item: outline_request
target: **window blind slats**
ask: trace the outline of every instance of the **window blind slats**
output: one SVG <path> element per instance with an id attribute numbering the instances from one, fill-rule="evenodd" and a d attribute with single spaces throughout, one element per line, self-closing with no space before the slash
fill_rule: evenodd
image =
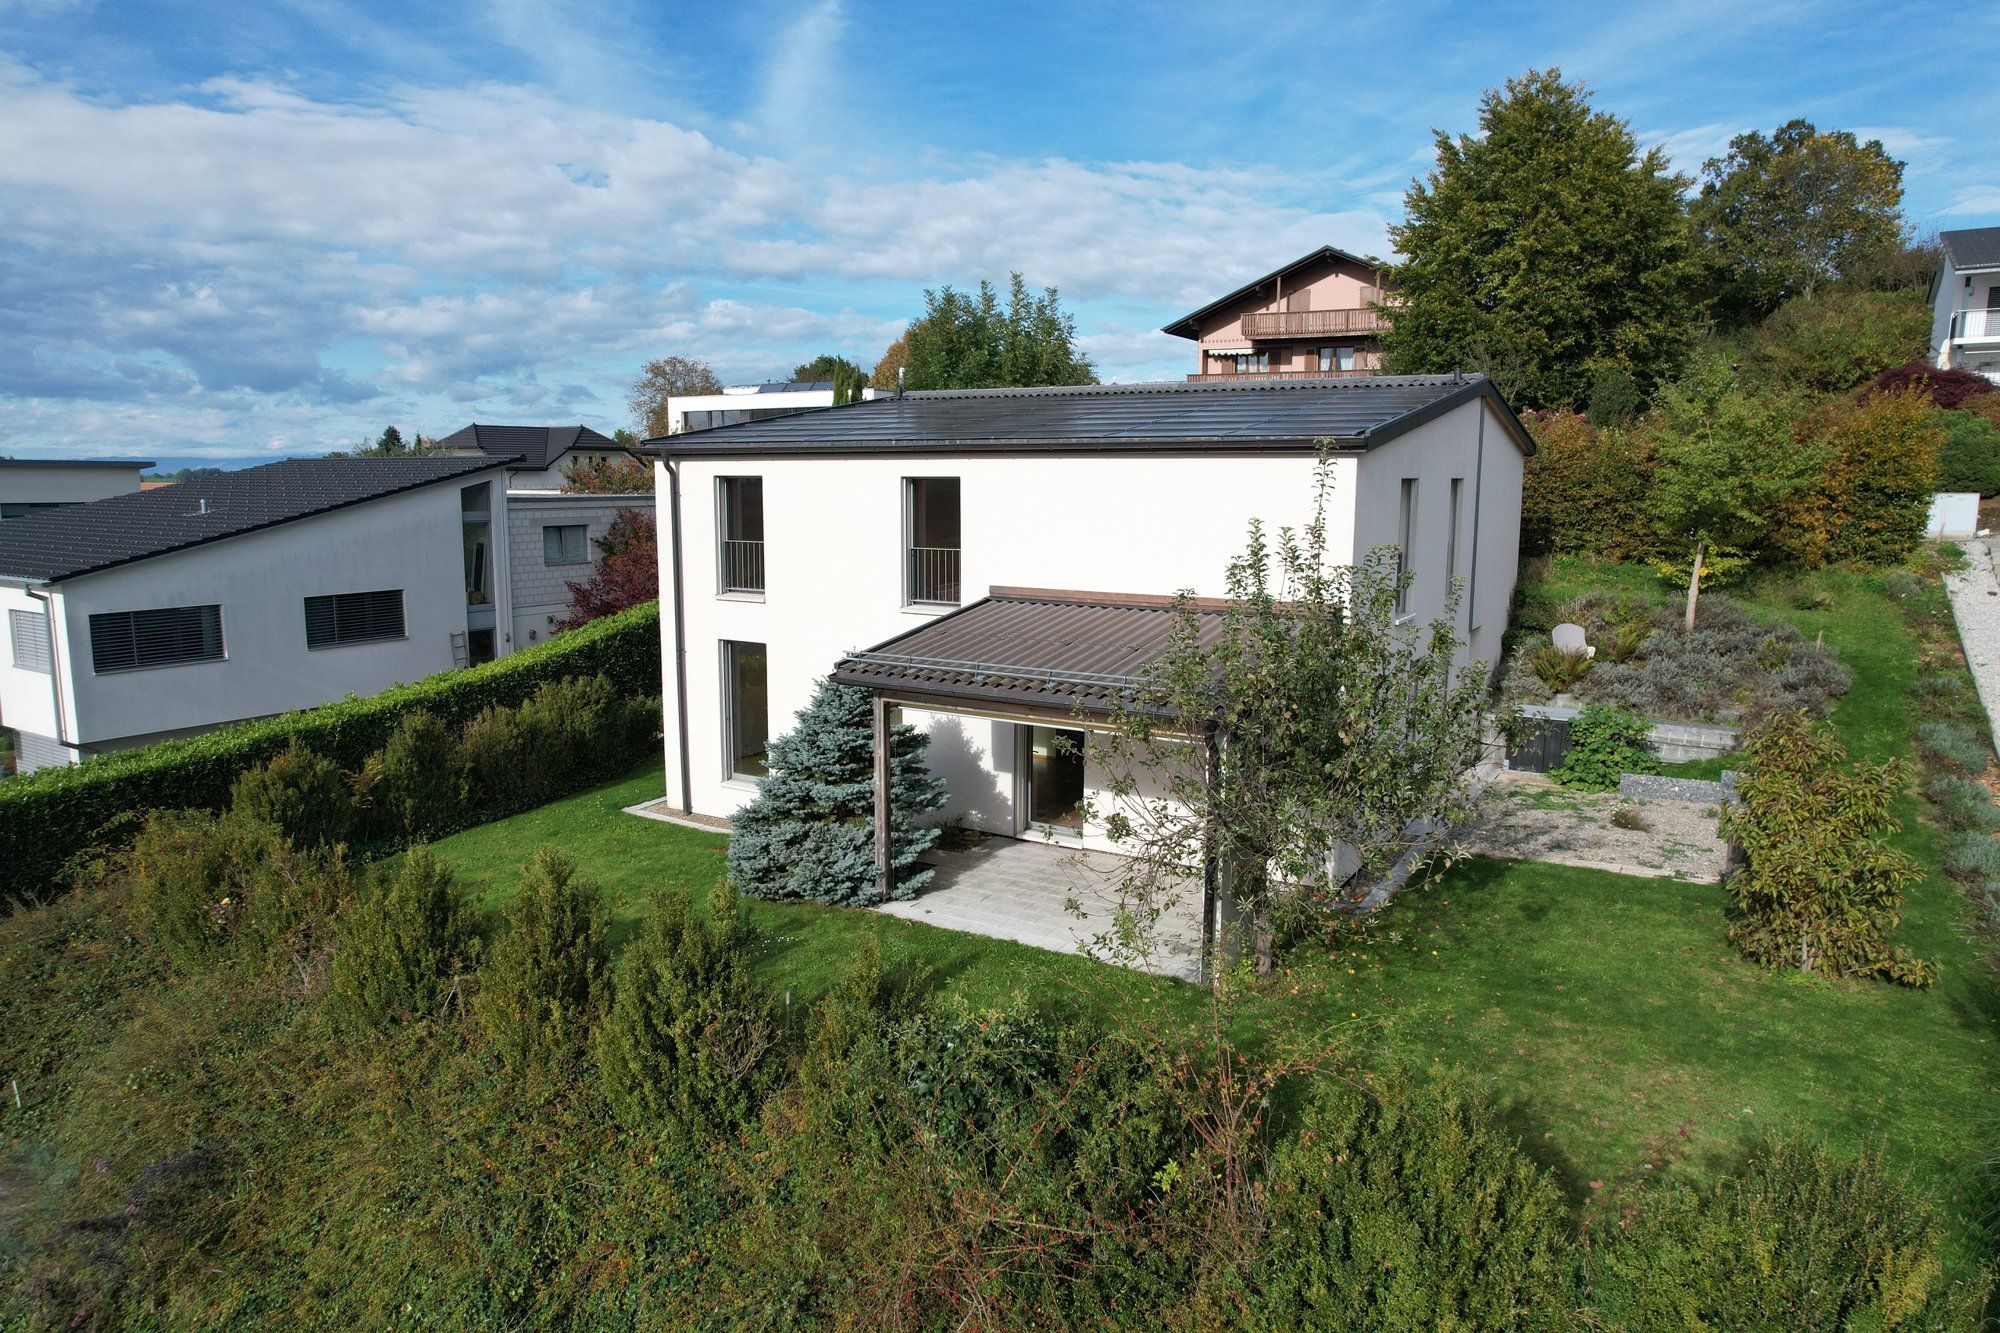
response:
<path id="1" fill-rule="evenodd" d="M 224 658 L 224 649 L 219 605 L 92 614 L 89 619 L 94 671 L 98 674 Z"/>
<path id="2" fill-rule="evenodd" d="M 13 665 L 19 669 L 48 674 L 53 670 L 48 621 L 45 614 L 14 609 L 8 613 Z"/>
<path id="3" fill-rule="evenodd" d="M 405 638 L 404 589 L 386 589 L 373 591 L 308 597 L 304 600 L 308 647 L 315 649 L 359 643 Z"/>

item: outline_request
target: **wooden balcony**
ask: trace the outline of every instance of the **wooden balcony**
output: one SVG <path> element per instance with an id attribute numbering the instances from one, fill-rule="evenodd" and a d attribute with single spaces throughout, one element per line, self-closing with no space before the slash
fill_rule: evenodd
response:
<path id="1" fill-rule="evenodd" d="M 1386 321 L 1378 311 L 1368 308 L 1247 313 L 1240 318 L 1243 336 L 1249 339 L 1291 338 L 1374 333 L 1385 327 Z"/>
<path id="2" fill-rule="evenodd" d="M 1269 380 L 1319 380 L 1370 376 L 1384 373 L 1380 369 L 1371 367 L 1358 367 L 1350 370 L 1302 370 L 1256 371 L 1188 374 L 1185 379 L 1190 382 L 1250 381 Z"/>

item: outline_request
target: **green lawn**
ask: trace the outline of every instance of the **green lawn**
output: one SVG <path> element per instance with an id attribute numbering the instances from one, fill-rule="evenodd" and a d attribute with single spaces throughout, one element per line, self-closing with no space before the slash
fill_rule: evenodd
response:
<path id="1" fill-rule="evenodd" d="M 1932 872 L 1907 898 L 1903 942 L 1940 965 L 1941 984 L 1922 992 L 1877 983 L 1833 984 L 1757 968 L 1727 943 L 1724 890 L 1534 864 L 1467 861 L 1405 894 L 1365 940 L 1295 952 L 1292 971 L 1234 1015 L 1235 1036 L 1247 1046 L 1339 1036 L 1356 1056 L 1442 1064 L 1488 1083 L 1532 1151 L 1554 1168 L 1577 1200 L 1605 1200 L 1668 1171 L 1702 1174 L 1734 1163 L 1758 1134 L 1798 1122 L 1846 1144 L 1879 1139 L 1959 1220 L 1957 1260 L 1979 1254 L 1994 1195 L 1984 1161 L 1994 1155 L 2000 999 L 1977 942 L 1961 929 L 1961 895 L 1937 873 L 1937 838 L 1906 797 L 1902 841 Z M 917 987 L 947 988 L 976 1002 L 1063 994 L 1100 1008 L 1153 1003 L 1192 1022 L 1203 1012 L 1202 992 L 1067 957 L 857 911 L 755 904 L 771 985 L 796 1003 L 818 994 L 847 966 L 862 935 L 876 937 L 893 972 Z M 662 790 L 657 766 L 605 788 L 449 839 L 437 847 L 495 906 L 514 888 L 519 864 L 540 844 L 560 846 L 603 888 L 627 929 L 652 889 L 702 892 L 723 874 L 722 838 L 619 813 Z M 1876 579 L 1827 573 L 1809 585 L 1835 594 L 1831 608 L 1806 612 L 1749 598 L 1754 608 L 1824 636 L 1855 678 L 1834 719 L 1859 759 L 1908 753 L 1911 720 L 1904 701 L 1918 670 L 1908 628 Z M 1557 563 L 1548 581 L 1565 590 L 1610 586 L 1663 595 L 1643 569 Z"/>

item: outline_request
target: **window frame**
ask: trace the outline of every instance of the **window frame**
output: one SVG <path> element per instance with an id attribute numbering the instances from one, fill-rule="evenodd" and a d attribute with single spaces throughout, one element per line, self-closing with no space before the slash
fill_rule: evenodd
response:
<path id="1" fill-rule="evenodd" d="M 590 547 L 589 522 L 565 523 L 542 523 L 541 528 L 543 539 L 543 560 L 546 568 L 564 568 L 592 563 L 589 552 Z M 574 531 L 579 534 L 580 554 L 573 558 L 550 559 L 550 534 L 556 534 L 557 550 L 560 555 L 563 539 L 563 534 Z"/>
<path id="2" fill-rule="evenodd" d="M 317 652 L 379 643 L 408 641 L 406 588 L 392 588 L 306 596 L 302 602 L 308 651 Z M 394 594 L 396 632 L 371 632 L 346 635 L 341 634 L 342 604 L 344 599 L 385 597 Z M 333 638 L 314 643 L 314 603 L 326 604 L 332 619 Z M 375 611 L 348 612 L 357 618 L 372 619 Z"/>
<path id="3" fill-rule="evenodd" d="M 1396 570 L 1397 588 L 1393 615 L 1399 622 L 1413 618 L 1412 599 L 1415 583 L 1413 556 L 1418 526 L 1419 478 L 1405 477 L 1400 480 L 1398 518 L 1397 566 Z"/>
<path id="4" fill-rule="evenodd" d="M 753 783 L 769 776 L 768 754 L 770 738 L 769 693 L 769 647 L 764 643 L 724 639 L 718 643 L 721 672 L 722 769 L 724 782 Z M 764 722 L 762 739 L 766 760 L 763 773 L 745 772 L 739 766 L 739 725 L 742 706 L 742 688 L 737 674 L 742 658 L 755 654 L 763 663 Z"/>
<path id="5" fill-rule="evenodd" d="M 45 610 L 40 612 L 16 608 L 9 608 L 10 661 L 15 669 L 53 676 L 53 636 L 50 618 Z M 40 651 L 41 660 L 39 666 L 23 660 L 22 646 L 24 641 L 22 625 L 30 625 L 39 636 L 38 640 L 30 636 L 28 641 L 36 643 Z"/>
<path id="6" fill-rule="evenodd" d="M 959 475 L 902 477 L 902 538 L 901 542 L 902 604 L 906 609 L 924 609 L 962 606 L 964 602 L 963 567 L 964 534 L 963 477 Z M 951 547 L 919 546 L 916 541 L 919 516 L 919 485 L 949 481 L 957 490 L 954 521 L 958 531 L 957 544 Z M 954 564 L 951 586 L 956 595 L 953 599 L 916 597 L 915 555 L 918 550 L 952 551 Z"/>
<path id="7" fill-rule="evenodd" d="M 715 477 L 717 595 L 760 599 L 767 591 L 768 575 L 764 560 L 766 520 L 764 497 L 764 478 L 762 474 L 733 474 Z M 733 536 L 732 516 L 736 506 L 733 502 L 742 499 L 734 493 L 751 482 L 755 484 L 755 525 L 759 535 L 754 538 Z M 754 562 L 756 583 L 754 587 L 733 580 L 730 573 L 737 564 L 731 558 L 730 545 L 732 543 L 755 543 L 758 548 Z"/>
<path id="8" fill-rule="evenodd" d="M 228 660 L 226 629 L 221 604 L 209 603 L 190 606 L 144 608 L 136 610 L 91 613 L 88 620 L 93 675 L 109 675 L 201 664 Z M 209 612 L 214 628 L 215 651 L 180 657 L 164 661 L 138 661 L 138 617 L 175 612 Z M 102 665 L 103 654 L 99 641 L 100 628 L 120 619 L 125 621 L 132 639 L 134 661 L 129 664 Z M 207 634 L 205 625 L 200 632 Z"/>
<path id="9" fill-rule="evenodd" d="M 1453 477 L 1449 479 L 1448 499 L 1449 507 L 1446 552 L 1446 566 L 1447 590 L 1459 576 L 1459 540 L 1462 511 L 1463 477 Z"/>

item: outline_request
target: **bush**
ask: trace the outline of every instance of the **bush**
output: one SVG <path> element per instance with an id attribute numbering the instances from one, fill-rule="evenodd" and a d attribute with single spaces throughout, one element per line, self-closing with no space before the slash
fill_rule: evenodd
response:
<path id="1" fill-rule="evenodd" d="M 372 829 L 381 838 L 413 837 L 422 834 L 438 835 L 458 828 L 466 803 L 466 786 L 455 735 L 439 718 L 426 710 L 417 710 L 401 719 L 368 769 L 368 793 Z"/>
<path id="2" fill-rule="evenodd" d="M 1939 453 L 1938 490 L 1954 492 L 1975 492 L 1985 497 L 2000 493 L 2000 425 L 1973 412 L 1937 410 L 1932 418 L 1942 431 Z"/>
<path id="3" fill-rule="evenodd" d="M 1309 1105 L 1296 1135 L 1274 1150 L 1266 1174 L 1268 1240 L 1253 1264 L 1255 1324 L 1268 1327 L 1507 1328 L 1560 1325 L 1571 1308 L 1566 1205 L 1551 1178 L 1532 1164 L 1485 1111 L 1453 1088 L 1420 1088 L 1401 1081 L 1379 1096 L 1327 1083 Z"/>
<path id="4" fill-rule="evenodd" d="M 1868 386 L 1867 395 L 1916 393 L 1937 407 L 1949 410 L 1964 408 L 1989 399 L 1995 390 L 1994 384 L 1983 375 L 1971 371 L 1938 368 L 1919 358 L 1881 372 Z"/>
<path id="5" fill-rule="evenodd" d="M 1652 553 L 1652 527 L 1646 502 L 1655 462 L 1647 433 L 1618 426 L 1596 426 L 1575 413 L 1538 412 L 1524 415 L 1538 449 L 1525 461 L 1521 543 L 1523 552 L 1579 552 L 1611 559 L 1633 559 Z"/>
<path id="6" fill-rule="evenodd" d="M 1551 643 L 1535 649 L 1529 656 L 1530 666 L 1535 676 L 1546 686 L 1557 693 L 1567 693 L 1591 671 L 1594 660 L 1587 651 L 1560 648 Z"/>
<path id="7" fill-rule="evenodd" d="M 478 951 L 480 916 L 477 906 L 456 883 L 451 867 L 423 847 L 409 850 L 393 873 L 377 872 L 369 891 L 348 904 L 337 921 L 337 945 L 330 973 L 329 1008 L 336 1021 L 352 1031 L 379 1030 L 429 1017 L 443 1009 L 460 976 L 470 972 Z"/>
<path id="8" fill-rule="evenodd" d="M 2000 878 L 2000 843 L 1984 833 L 1966 833 L 1947 845 L 1943 855 L 1944 868 L 1954 879 L 1967 884 L 1978 884 Z"/>
<path id="9" fill-rule="evenodd" d="M 353 829 L 357 814 L 352 794 L 339 766 L 294 742 L 265 765 L 245 772 L 232 787 L 231 808 L 239 815 L 274 826 L 297 847 L 319 848 L 345 841 Z"/>
<path id="10" fill-rule="evenodd" d="M 517 707 L 488 707 L 467 726 L 458 752 L 474 804 L 494 812 L 531 808 L 588 781 L 623 772 L 653 735 L 656 715 L 652 705 L 621 698 L 606 677 L 546 682 Z"/>
<path id="11" fill-rule="evenodd" d="M 338 847 L 317 856 L 296 851 L 275 827 L 237 812 L 220 815 L 177 810 L 147 817 L 122 863 L 131 890 L 134 914 L 173 960 L 185 968 L 199 968 L 239 949 L 248 958 L 264 960 L 276 952 L 305 952 L 318 927 L 347 895 L 351 886 L 345 860 Z"/>
<path id="12" fill-rule="evenodd" d="M 1884 565 L 1902 561 L 1922 543 L 1937 479 L 1942 433 L 1929 406 L 1915 393 L 1877 395 L 1862 404 L 1843 399 L 1827 402 L 1799 419 L 1797 438 L 1823 459 L 1816 482 L 1791 493 L 1778 507 L 1777 519 L 1770 531 L 1770 545 L 1782 560 L 1808 568 L 1841 563 Z"/>
<path id="13" fill-rule="evenodd" d="M 1907 766 L 1899 761 L 1848 766 L 1845 748 L 1828 730 L 1814 726 L 1801 714 L 1780 714 L 1759 730 L 1748 747 L 1734 805 L 1724 808 L 1721 830 L 1744 851 L 1748 863 L 1728 881 L 1740 914 L 1729 932 L 1745 954 L 1766 964 L 1838 976 L 1876 975 L 1906 984 L 1928 985 L 1933 978 L 1930 967 L 1887 942 L 1897 923 L 1903 888 L 1923 878 L 1917 863 L 1885 841 L 1900 827 L 1889 811 L 1907 779 Z"/>
<path id="14" fill-rule="evenodd" d="M 1650 747 L 1651 720 L 1641 714 L 1600 703 L 1588 704 L 1569 724 L 1571 746 L 1562 763 L 1549 774 L 1560 785 L 1594 791 L 1615 790 L 1623 773 L 1657 773 L 1658 761 Z"/>
<path id="15" fill-rule="evenodd" d="M 641 1133 L 670 1133 L 692 1142 L 731 1132 L 754 1115 L 773 1070 L 774 1027 L 765 995 L 748 970 L 749 923 L 736 894 L 724 883 L 712 899 L 709 921 L 696 920 L 680 894 L 657 894 L 636 941 L 625 952 L 617 977 L 614 1000 L 596 1039 L 597 1062 L 606 1099 L 627 1127 Z"/>
<path id="16" fill-rule="evenodd" d="M 1974 775 L 1983 773 L 1992 761 L 1993 753 L 1989 742 L 1981 733 L 1964 722 L 1923 722 L 1915 728 L 1914 736 L 1920 751 L 1928 761 L 1961 774 Z"/>
<path id="17" fill-rule="evenodd" d="M 219 810 L 228 804 L 235 779 L 296 743 L 349 770 L 361 769 L 405 716 L 419 710 L 429 711 L 448 726 L 462 725 L 488 706 L 518 704 L 547 681 L 604 674 L 624 699 L 650 699 L 661 683 L 659 611 L 656 604 L 640 607 L 479 667 L 445 672 L 362 699 L 352 699 L 91 760 L 78 766 L 47 769 L 0 783 L 0 903 L 48 890 L 74 852 L 128 812 L 190 807 Z"/>
<path id="18" fill-rule="evenodd" d="M 1588 1246 L 1585 1268 L 1592 1306 L 1605 1327 L 1640 1329 L 1892 1329 L 1973 1326 L 1977 1311 L 1954 1307 L 1938 1256 L 1943 1241 L 1942 1226 L 1931 1210 L 1899 1183 L 1878 1155 L 1840 1159 L 1823 1146 L 1784 1138 L 1758 1154 L 1747 1172 L 1705 1191 L 1665 1187 L 1641 1203 L 1626 1232 Z"/>
<path id="19" fill-rule="evenodd" d="M 604 1001 L 607 980 L 606 913 L 597 890 L 575 880 L 573 866 L 554 849 L 544 848 L 527 864 L 518 895 L 505 909 L 506 929 L 481 972 L 476 1008 L 489 1044 L 508 1074 L 526 1084 L 531 1094 L 542 1095 L 569 1081 L 580 1062 Z"/>
<path id="20" fill-rule="evenodd" d="M 1929 340 L 1930 310 L 1918 296 L 1908 292 L 1831 291 L 1785 301 L 1750 337 L 1743 357 L 1747 372 L 1773 386 L 1826 393 L 1853 389 L 1887 369 L 1924 355 Z"/>
<path id="21" fill-rule="evenodd" d="M 1967 778 L 1952 776 L 1939 776 L 1927 785 L 1926 792 L 1938 821 L 1945 828 L 1959 831 L 1988 832 L 2000 831 L 2000 806 L 1995 805 L 1992 792 L 1981 783 Z"/>

